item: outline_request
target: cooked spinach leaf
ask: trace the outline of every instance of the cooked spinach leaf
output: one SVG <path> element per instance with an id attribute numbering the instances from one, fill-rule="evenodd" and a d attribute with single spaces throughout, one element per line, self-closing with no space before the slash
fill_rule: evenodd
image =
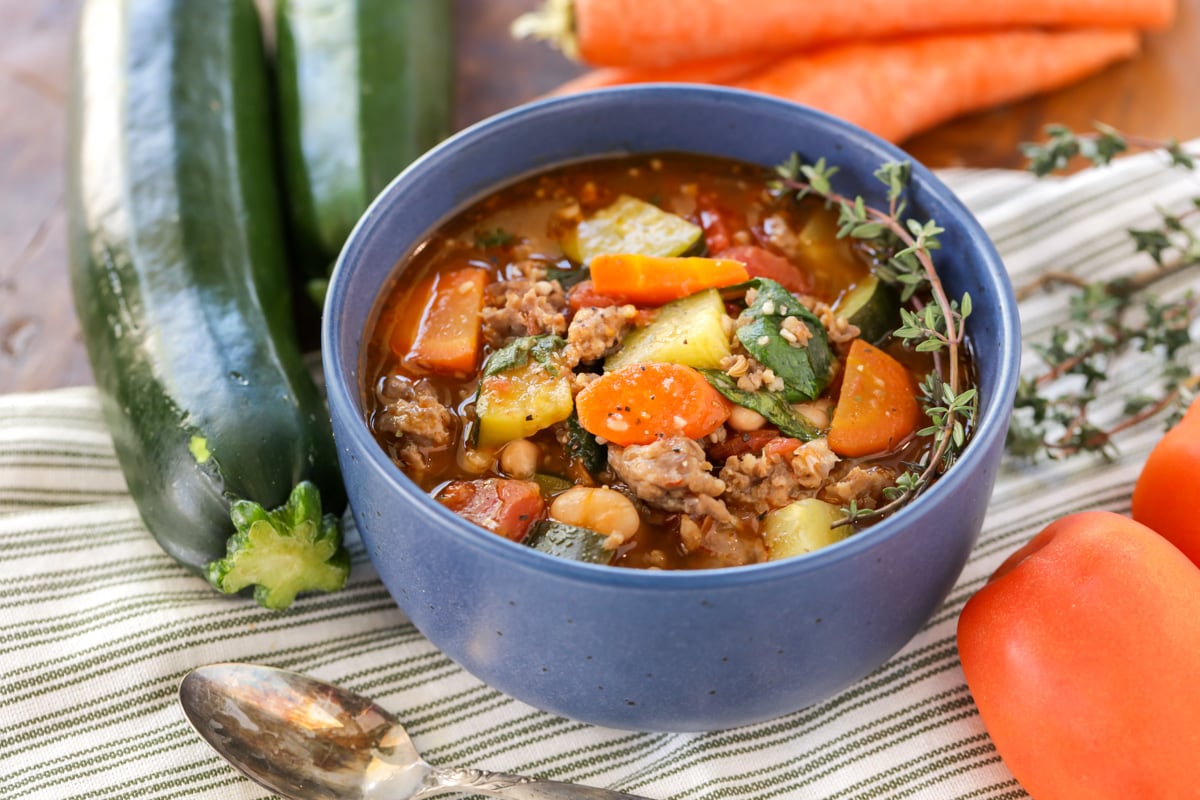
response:
<path id="1" fill-rule="evenodd" d="M 822 436 L 821 431 L 808 420 L 796 414 L 782 394 L 762 389 L 755 391 L 748 391 L 738 387 L 734 378 L 719 370 L 699 370 L 714 388 L 727 399 L 736 404 L 757 412 L 778 428 L 782 434 L 805 441 L 811 441 Z"/>
<path id="2" fill-rule="evenodd" d="M 516 236 L 512 233 L 501 227 L 497 227 L 491 230 L 476 230 L 474 238 L 476 247 L 480 249 L 502 248 L 510 245 L 516 240 Z"/>
<path id="3" fill-rule="evenodd" d="M 770 279 L 758 278 L 748 283 L 756 291 L 752 302 L 742 314 L 750 320 L 738 328 L 736 335 L 747 352 L 784 382 L 783 395 L 788 402 L 798 402 L 817 399 L 830 381 L 834 371 L 834 358 L 825 329 L 819 319 L 806 308 L 783 286 Z M 792 343 L 783 333 L 783 323 L 787 317 L 794 317 L 809 329 L 808 342 L 801 344 Z"/>
<path id="4" fill-rule="evenodd" d="M 568 290 L 579 283 L 590 278 L 590 270 L 586 267 L 546 267 L 546 279 L 559 282 L 564 291 Z M 567 261 L 563 261 L 559 263 L 570 263 Z"/>
<path id="5" fill-rule="evenodd" d="M 551 375 L 557 374 L 557 368 L 552 357 L 565 346 L 565 341 L 553 333 L 518 338 L 490 355 L 484 365 L 482 373 L 485 378 L 510 370 L 525 366 L 531 358 L 544 366 Z"/>

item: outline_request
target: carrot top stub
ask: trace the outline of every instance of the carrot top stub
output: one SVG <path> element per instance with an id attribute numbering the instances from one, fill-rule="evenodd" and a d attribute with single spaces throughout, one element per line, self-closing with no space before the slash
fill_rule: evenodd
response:
<path id="1" fill-rule="evenodd" d="M 883 351 L 859 339 L 854 339 L 846 360 L 844 376 L 828 435 L 829 448 L 839 455 L 849 457 L 867 456 L 894 450 L 914 433 L 919 423 L 921 413 L 916 398 L 917 390 L 910 372 L 899 362 Z"/>
<path id="2" fill-rule="evenodd" d="M 728 419 L 731 407 L 728 401 L 714 389 L 700 372 L 684 365 L 668 363 L 638 363 L 604 374 L 583 388 L 576 397 L 576 409 L 580 425 L 591 434 L 619 445 L 648 444 L 658 439 L 675 436 L 699 439 L 712 433 Z"/>
<path id="3" fill-rule="evenodd" d="M 589 263 L 593 288 L 596 293 L 638 305 L 655 306 L 685 297 L 705 289 L 731 286 L 748 280 L 749 275 L 744 264 L 733 259 L 696 257 L 663 257 L 634 254 L 602 254 L 593 257 Z"/>

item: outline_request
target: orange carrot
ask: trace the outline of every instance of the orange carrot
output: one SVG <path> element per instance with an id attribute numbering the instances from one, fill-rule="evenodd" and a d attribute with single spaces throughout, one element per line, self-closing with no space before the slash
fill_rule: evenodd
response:
<path id="1" fill-rule="evenodd" d="M 1136 53 L 1139 45 L 1135 31 L 1090 29 L 1053 31 L 1023 30 L 916 36 L 891 41 L 840 45 L 790 56 L 724 85 L 770 94 L 834 114 L 896 143 L 954 117 L 1070 84 Z"/>
<path id="2" fill-rule="evenodd" d="M 582 428 L 597 436 L 620 445 L 647 444 L 664 437 L 679 436 L 696 439 L 709 435 L 724 423 L 730 413 L 730 405 L 697 370 L 683 365 L 668 363 L 645 363 L 630 365 L 605 374 L 585 386 L 576 396 L 576 411 Z"/>
<path id="3" fill-rule="evenodd" d="M 440 273 L 433 278 L 411 345 L 405 356 L 405 362 L 421 370 L 444 374 L 467 374 L 474 370 L 478 362 L 480 331 L 480 314 L 487 277 L 487 271 L 476 267 L 465 267 Z M 415 293 L 414 301 L 421 296 Z"/>
<path id="4" fill-rule="evenodd" d="M 811 105 L 853 122 L 890 141 L 900 141 L 959 115 L 991 107 L 1073 83 L 1111 63 L 1135 55 L 1139 45 L 1137 35 L 1131 31 L 1112 30 L 1026 31 L 918 37 L 886 43 L 848 45 L 786 59 L 771 68 L 738 82 L 737 87 L 773 94 Z"/>
<path id="5" fill-rule="evenodd" d="M 774 58 L 756 54 L 750 57 L 739 56 L 705 61 L 681 63 L 658 67 L 609 67 L 590 70 L 562 84 L 550 92 L 550 96 L 570 94 L 588 90 L 638 83 L 661 82 L 703 84 L 723 84 L 730 83 L 768 66 Z"/>
<path id="6" fill-rule="evenodd" d="M 745 265 L 736 260 L 695 257 L 661 257 L 632 254 L 602 254 L 593 257 L 589 262 L 591 278 L 595 292 L 638 305 L 661 305 L 705 289 L 729 286 L 746 281 L 749 277 Z"/>
<path id="7" fill-rule="evenodd" d="M 732 57 L 757 58 L 853 41 L 949 31 L 970 32 L 1022 27 L 1097 27 L 1151 30 L 1166 28 L 1174 19 L 1176 0 L 941 0 L 933 6 L 923 0 L 844 0 L 834 3 L 797 3 L 793 0 L 690 0 L 684 4 L 676 0 L 548 0 L 542 10 L 519 18 L 513 25 L 513 35 L 546 39 L 575 59 L 594 66 L 655 67 Z"/>
<path id="8" fill-rule="evenodd" d="M 381 330 L 385 330 L 390 349 L 397 356 L 402 358 L 407 355 L 413 344 L 422 318 L 422 311 L 430 302 L 435 276 L 427 276 L 414 285 L 397 300 L 390 300 L 381 313 L 378 324 Z"/>
<path id="9" fill-rule="evenodd" d="M 889 355 L 859 339 L 854 339 L 846 360 L 843 382 L 828 434 L 828 445 L 836 454 L 851 457 L 863 456 L 894 450 L 916 430 L 920 416 L 913 379 L 905 367 Z"/>

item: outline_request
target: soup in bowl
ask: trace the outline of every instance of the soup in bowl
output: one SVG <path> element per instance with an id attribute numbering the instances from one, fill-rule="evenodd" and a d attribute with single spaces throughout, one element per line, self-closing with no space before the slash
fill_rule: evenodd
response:
<path id="1" fill-rule="evenodd" d="M 936 178 L 896 149 L 829 116 L 760 96 L 712 88 L 660 86 L 610 90 L 533 104 L 486 121 L 434 149 L 387 188 L 359 224 L 335 269 L 325 314 L 326 381 L 351 507 L 371 560 L 398 604 L 431 641 L 480 679 L 539 708 L 611 727 L 699 731 L 757 721 L 822 700 L 878 667 L 923 625 L 952 586 L 983 523 L 1015 389 L 1018 352 L 1015 303 L 1000 261 L 974 219 Z"/>

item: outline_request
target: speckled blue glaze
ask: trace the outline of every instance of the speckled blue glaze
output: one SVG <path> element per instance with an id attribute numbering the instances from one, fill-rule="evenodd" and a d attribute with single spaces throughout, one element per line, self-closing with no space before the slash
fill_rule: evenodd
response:
<path id="1" fill-rule="evenodd" d="M 914 163 L 910 201 L 918 217 L 933 217 L 943 226 L 940 272 L 953 297 L 969 290 L 974 303 L 968 334 L 977 359 L 983 408 L 975 435 L 960 461 L 915 503 L 859 535 L 807 556 L 775 563 L 708 571 L 670 572 L 615 569 L 552 558 L 472 526 L 431 500 L 393 465 L 373 440 L 364 422 L 359 367 L 363 333 L 374 303 L 402 257 L 444 219 L 490 190 L 532 171 L 597 154 L 687 150 L 774 165 L 796 150 L 811 161 L 822 155 L 841 168 L 834 186 L 883 203 L 873 172 L 883 161 L 908 158 L 902 151 L 836 118 L 763 96 L 716 88 L 654 85 L 613 89 L 537 102 L 490 118 L 452 137 L 417 161 L 384 191 L 361 220 L 338 261 L 326 301 L 323 335 L 326 381 L 339 455 L 355 519 L 372 562 L 392 595 L 419 630 L 452 659 L 493 687 L 546 711 L 613 728 L 697 732 L 771 719 L 828 698 L 882 665 L 926 623 L 955 583 L 980 529 L 995 478 L 1018 376 L 1019 325 L 1013 292 L 997 252 L 970 213 L 931 172 Z"/>

